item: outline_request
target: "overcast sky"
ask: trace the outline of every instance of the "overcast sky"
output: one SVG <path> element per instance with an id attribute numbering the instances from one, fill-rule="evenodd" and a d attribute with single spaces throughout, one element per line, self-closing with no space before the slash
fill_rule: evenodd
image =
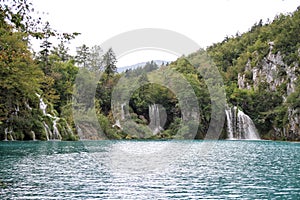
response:
<path id="1" fill-rule="evenodd" d="M 48 20 L 54 29 L 64 32 L 79 32 L 82 34 L 76 40 L 72 42 L 71 50 L 75 52 L 75 47 L 84 44 L 90 46 L 99 45 L 110 38 L 121 33 L 141 28 L 159 28 L 168 29 L 183 34 L 198 43 L 202 48 L 223 40 L 226 35 L 234 35 L 238 32 L 242 33 L 248 30 L 253 24 L 263 18 L 265 22 L 268 18 L 272 20 L 278 13 L 286 13 L 295 11 L 300 4 L 300 0 L 32 0 L 34 6 L 37 11 L 48 13 L 42 16 L 44 20 Z M 173 60 L 176 56 L 169 54 L 151 51 L 145 52 L 136 52 L 123 57 L 119 61 L 118 66 L 124 66 L 148 60 L 154 59 Z"/>

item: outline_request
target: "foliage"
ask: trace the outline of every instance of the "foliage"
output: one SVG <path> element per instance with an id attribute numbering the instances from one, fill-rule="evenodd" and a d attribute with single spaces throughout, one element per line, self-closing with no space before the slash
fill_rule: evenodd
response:
<path id="1" fill-rule="evenodd" d="M 32 101 L 34 97 L 34 94 L 40 86 L 41 80 L 43 73 L 34 62 L 31 57 L 31 55 L 27 47 L 27 43 L 23 39 L 25 35 L 19 32 L 13 32 L 10 27 L 5 28 L 1 27 L 0 30 L 0 72 L 1 76 L 0 81 L 0 107 L 1 111 L 0 113 L 1 117 L 0 120 L 4 122 L 10 119 L 13 113 L 15 113 L 16 107 L 22 105 L 24 101 Z"/>
<path id="2" fill-rule="evenodd" d="M 296 85 L 296 89 L 295 92 L 294 92 L 289 96 L 288 96 L 287 100 L 287 104 L 292 108 L 297 109 L 295 108 L 300 108 L 300 79 L 298 79 L 295 85 Z"/>
<path id="3" fill-rule="evenodd" d="M 10 1 L 2 0 L 0 10 L 0 93 L 0 129 L 1 131 L 0 138 L 5 139 L 3 134 L 5 129 L 9 130 L 14 139 L 23 140 L 33 139 L 34 132 L 37 139 L 46 140 L 45 128 L 43 123 L 47 123 L 53 132 L 53 119 L 40 111 L 40 100 L 37 94 L 43 94 L 43 99 L 47 104 L 47 112 L 54 116 L 65 115 L 67 109 L 70 110 L 70 103 L 73 91 L 72 90 L 77 70 L 73 63 L 64 57 L 57 57 L 62 54 L 54 55 L 51 50 L 52 45 L 49 41 L 49 37 L 56 37 L 61 40 L 63 44 L 73 39 L 78 33 L 69 34 L 67 33 L 60 34 L 50 28 L 50 24 L 46 23 L 43 30 L 37 24 L 42 24 L 41 19 L 34 19 L 30 16 L 33 11 L 31 3 L 24 0 L 14 0 Z M 61 117 L 57 125 L 64 139 L 76 139 L 76 137 L 71 138 L 68 124 L 72 124 L 72 117 L 67 117 L 68 121 Z M 42 50 L 39 57 L 34 58 L 30 50 L 29 37 L 31 36 L 42 39 Z"/>
<path id="4" fill-rule="evenodd" d="M 225 38 L 221 43 L 217 43 L 207 48 L 207 52 L 218 67 L 222 74 L 226 85 L 226 90 L 228 102 L 239 107 L 253 119 L 262 137 L 273 131 L 275 127 L 283 129 L 288 127 L 288 108 L 297 109 L 299 106 L 299 78 L 295 85 L 295 92 L 289 95 L 287 93 L 287 83 L 291 81 L 287 79 L 287 73 L 286 68 L 296 66 L 296 74 L 299 67 L 299 54 L 300 42 L 299 37 L 300 25 L 300 11 L 299 7 L 294 13 L 290 13 L 286 15 L 280 14 L 271 22 L 263 23 L 262 20 L 254 25 L 248 32 L 234 36 Z M 282 82 L 276 88 L 272 87 L 266 81 L 262 80 L 253 84 L 253 68 L 260 69 L 264 63 L 273 64 L 267 57 L 271 53 L 274 55 L 282 55 L 284 64 L 277 65 L 278 73 L 273 76 Z M 246 81 L 251 88 L 243 89 L 238 87 L 238 73 L 245 75 Z"/>
<path id="5" fill-rule="evenodd" d="M 113 76 L 117 71 L 116 63 L 117 61 L 115 54 L 112 49 L 113 48 L 109 48 L 109 49 L 103 56 L 103 64 L 105 69 L 104 71 L 107 75 L 108 76 Z"/>
<path id="6" fill-rule="evenodd" d="M 261 20 L 250 28 L 248 32 L 225 37 L 223 41 L 212 45 L 206 49 L 201 49 L 187 56 L 183 56 L 175 61 L 159 67 L 154 61 L 148 62 L 143 66 L 118 75 L 116 65 L 117 61 L 116 56 L 112 48 L 105 52 L 97 45 L 90 47 L 83 45 L 77 48 L 76 57 L 70 56 L 67 44 L 80 33 L 61 33 L 51 28 L 50 23 L 31 17 L 34 10 L 32 4 L 25 0 L 0 0 L 1 4 L 0 11 L 0 138 L 4 139 L 4 130 L 11 130 L 14 138 L 20 140 L 32 140 L 34 132 L 37 139 L 43 140 L 47 139 L 45 123 L 49 125 L 49 129 L 53 131 L 53 116 L 59 117 L 57 127 L 62 136 L 62 140 L 78 140 L 78 135 L 69 132 L 75 131 L 74 121 L 88 122 L 92 125 L 99 123 L 106 137 L 110 139 L 150 139 L 173 138 L 179 139 L 190 138 L 191 130 L 197 130 L 196 139 L 203 139 L 209 127 L 213 105 L 221 107 L 220 103 L 222 84 L 214 75 L 220 73 L 224 80 L 228 104 L 237 106 L 252 118 L 262 136 L 265 137 L 277 127 L 282 129 L 289 126 L 289 109 L 300 109 L 300 78 L 295 83 L 295 91 L 287 96 L 287 88 L 292 80 L 287 80 L 288 74 L 285 70 L 286 66 L 297 68 L 294 75 L 299 77 L 300 53 L 300 9 L 286 15 L 279 14 L 272 22 L 265 23 Z M 267 81 L 259 80 L 255 82 L 253 68 L 261 69 L 263 64 L 271 61 L 267 59 L 270 54 L 283 56 L 284 64 L 280 67 L 276 77 L 283 81 L 273 89 Z M 129 114 L 131 121 L 123 121 L 123 127 L 112 126 L 117 122 L 113 117 L 112 104 L 112 96 L 115 91 L 117 95 L 122 92 L 130 92 L 129 105 Z M 153 104 L 159 104 L 161 110 L 167 115 L 164 130 L 154 136 L 147 126 L 150 122 L 149 106 Z M 193 99 L 199 108 L 199 124 L 191 121 L 183 126 L 182 122 L 183 114 L 180 108 L 180 103 L 189 101 L 193 95 L 197 96 Z M 35 58 L 30 51 L 30 38 L 36 38 L 41 39 L 41 50 Z M 249 87 L 245 89 L 238 86 L 238 74 L 244 75 Z M 47 112 L 52 118 L 41 111 L 40 106 L 42 100 L 47 104 Z M 54 47 L 51 42 L 53 37 L 59 41 L 58 46 Z M 125 76 L 124 85 L 117 84 Z M 132 88 L 138 83 L 140 87 L 136 88 L 130 94 Z M 212 120 L 219 120 L 224 113 L 218 113 L 218 119 Z M 77 118 L 73 117 L 73 112 L 78 112 Z M 211 66 L 216 66 L 220 71 L 216 71 Z M 81 117 L 79 113 L 87 113 Z M 192 106 L 186 103 L 186 107 Z"/>

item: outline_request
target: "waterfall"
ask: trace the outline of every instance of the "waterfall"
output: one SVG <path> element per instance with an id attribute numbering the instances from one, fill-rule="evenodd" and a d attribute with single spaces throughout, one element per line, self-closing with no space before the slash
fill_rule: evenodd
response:
<path id="1" fill-rule="evenodd" d="M 122 129 L 120 122 L 120 120 L 118 118 L 113 126 L 112 124 L 113 129 L 115 127 L 117 127 L 121 129 Z"/>
<path id="2" fill-rule="evenodd" d="M 8 141 L 7 137 L 8 133 L 8 128 L 5 128 L 5 136 L 4 141 Z"/>
<path id="3" fill-rule="evenodd" d="M 12 134 L 12 131 L 9 131 L 9 134 L 12 142 L 13 141 L 15 140 Z"/>
<path id="4" fill-rule="evenodd" d="M 32 136 L 32 140 L 35 141 L 36 141 L 36 136 L 34 131 L 31 131 Z"/>
<path id="5" fill-rule="evenodd" d="M 121 120 L 125 120 L 125 112 L 126 114 L 125 109 L 126 103 L 122 103 L 124 104 L 121 104 Z"/>
<path id="6" fill-rule="evenodd" d="M 248 115 L 246 115 L 243 111 L 239 110 L 238 112 L 239 128 L 241 131 L 239 132 L 244 133 L 242 132 L 246 133 L 245 135 L 245 139 L 260 139 L 259 136 L 259 135 L 253 121 L 252 120 Z"/>
<path id="7" fill-rule="evenodd" d="M 46 136 L 47 142 L 51 136 L 52 138 L 52 133 L 48 125 L 44 122 L 43 123 L 46 134 Z"/>
<path id="8" fill-rule="evenodd" d="M 228 108 L 225 110 L 227 123 L 227 127 L 228 139 L 243 139 L 256 140 L 260 139 L 259 135 L 255 126 L 251 118 L 242 111 L 240 110 L 235 106 L 232 108 Z"/>
<path id="9" fill-rule="evenodd" d="M 14 141 L 15 140 L 12 134 L 12 130 L 8 128 L 5 128 L 5 136 L 4 141 L 8 141 L 8 134 L 9 136 L 11 141 Z"/>
<path id="10" fill-rule="evenodd" d="M 25 102 L 26 109 L 27 107 L 29 110 L 33 110 L 32 109 L 28 103 L 29 102 Z"/>
<path id="11" fill-rule="evenodd" d="M 14 113 L 17 117 L 19 110 L 20 112 L 19 106 L 18 104 L 16 107 L 15 105 L 15 111 Z"/>
<path id="12" fill-rule="evenodd" d="M 112 125 L 112 127 L 117 127 L 121 129 L 123 129 L 121 124 L 120 120 L 123 121 L 126 119 L 127 112 L 126 111 L 126 103 L 122 103 L 120 107 L 121 109 L 121 111 L 118 111 L 118 116 L 121 118 L 117 119 L 116 120 L 115 124 Z"/>
<path id="13" fill-rule="evenodd" d="M 51 131 L 51 130 L 48 125 L 44 122 L 43 121 L 45 131 L 46 133 L 46 139 L 49 140 L 49 139 L 53 140 L 57 139 L 61 140 L 62 138 L 57 127 L 57 122 L 61 119 L 57 117 L 48 113 L 47 112 L 46 107 L 47 109 L 47 105 L 43 100 L 43 99 L 40 95 L 36 93 L 36 96 L 38 96 L 40 102 L 39 104 L 40 110 L 42 110 L 44 116 L 46 116 L 53 120 L 52 121 L 53 127 L 52 125 L 53 130 L 53 134 Z"/>
<path id="14" fill-rule="evenodd" d="M 57 127 L 57 121 L 61 118 L 55 117 L 54 116 L 53 125 L 53 139 L 57 139 L 61 140 L 62 138 Z"/>
<path id="15" fill-rule="evenodd" d="M 230 109 L 226 109 L 225 111 L 226 115 L 227 125 L 228 139 L 232 139 L 234 138 L 233 135 L 233 131 L 234 133 L 233 128 L 233 124 L 232 124 L 234 120 L 232 120 L 233 118 L 232 113 Z"/>
<path id="16" fill-rule="evenodd" d="M 159 108 L 157 104 L 154 104 L 149 106 L 149 114 L 150 122 L 149 126 L 152 131 L 153 134 L 155 135 L 162 131 L 164 129 L 161 127 L 161 123 L 160 114 Z"/>
<path id="17" fill-rule="evenodd" d="M 43 113 L 43 115 L 47 116 L 45 115 L 47 115 L 46 109 L 47 107 L 47 103 L 46 105 L 41 97 L 42 96 L 36 93 L 36 96 L 38 96 L 39 100 L 40 101 L 39 106 Z"/>

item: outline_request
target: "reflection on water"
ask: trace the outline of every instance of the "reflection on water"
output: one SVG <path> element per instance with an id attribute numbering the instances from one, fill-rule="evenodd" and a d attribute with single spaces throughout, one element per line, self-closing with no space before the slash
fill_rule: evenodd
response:
<path id="1" fill-rule="evenodd" d="M 138 141 L 87 141 L 83 142 L 0 142 L 0 179 L 5 185 L 0 190 L 0 199 L 115 199 L 119 198 L 126 199 L 185 199 L 189 198 L 200 199 L 224 199 L 231 198 L 254 199 L 298 199 L 300 192 L 300 144 L 296 143 L 257 141 L 220 141 L 216 142 L 208 141 L 148 141 L 144 142 Z M 213 147 L 204 152 L 204 147 Z"/>

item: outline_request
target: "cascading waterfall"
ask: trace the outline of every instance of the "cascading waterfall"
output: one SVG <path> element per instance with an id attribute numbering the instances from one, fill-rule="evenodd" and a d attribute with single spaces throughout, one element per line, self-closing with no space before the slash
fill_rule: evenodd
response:
<path id="1" fill-rule="evenodd" d="M 31 131 L 32 136 L 32 140 L 35 141 L 36 141 L 36 136 L 34 131 Z"/>
<path id="2" fill-rule="evenodd" d="M 232 139 L 234 138 L 233 134 L 234 130 L 233 129 L 234 125 L 233 127 L 233 120 L 234 122 L 232 114 L 231 109 L 226 109 L 225 111 L 226 115 L 227 125 L 228 139 Z"/>
<path id="3" fill-rule="evenodd" d="M 47 116 L 46 107 L 47 109 L 47 103 L 46 105 L 41 97 L 41 95 L 37 94 L 36 95 L 38 96 L 39 100 L 40 101 L 39 106 L 43 113 L 43 115 Z"/>
<path id="4" fill-rule="evenodd" d="M 11 141 L 14 141 L 15 140 L 12 134 L 12 131 L 10 131 L 9 134 L 11 138 Z"/>
<path id="5" fill-rule="evenodd" d="M 9 131 L 9 128 L 5 128 L 5 132 L 4 130 L 5 134 L 5 136 L 4 141 L 8 141 L 8 134 L 10 136 L 10 140 L 13 141 L 15 140 L 12 134 L 12 130 L 10 129 Z"/>
<path id="6" fill-rule="evenodd" d="M 159 108 L 157 104 L 152 104 L 154 105 L 149 105 L 149 114 L 150 122 L 149 126 L 152 131 L 153 135 L 155 135 L 164 130 L 163 129 L 161 126 L 161 124 L 160 113 Z"/>
<path id="7" fill-rule="evenodd" d="M 243 130 L 240 132 L 244 132 L 247 133 L 245 139 L 260 139 L 259 135 L 255 126 L 254 123 L 251 118 L 242 111 L 239 110 L 238 114 L 238 118 L 240 122 L 239 121 L 240 126 L 240 130 Z"/>
<path id="8" fill-rule="evenodd" d="M 16 107 L 15 105 L 15 111 L 14 113 L 17 117 L 19 110 L 20 112 L 19 106 L 18 104 Z"/>
<path id="9" fill-rule="evenodd" d="M 125 120 L 125 112 L 126 114 L 125 109 L 126 103 L 122 103 L 124 104 L 121 104 L 121 120 Z"/>
<path id="10" fill-rule="evenodd" d="M 120 120 L 118 118 L 115 123 L 115 124 L 112 125 L 113 129 L 115 127 L 117 127 L 121 129 L 122 129 L 122 127 L 120 123 Z"/>
<path id="11" fill-rule="evenodd" d="M 43 123 L 46 134 L 46 138 L 48 141 L 51 136 L 52 138 L 52 133 L 48 125 L 44 122 Z"/>
<path id="12" fill-rule="evenodd" d="M 44 102 L 42 96 L 38 94 L 36 94 L 38 97 L 40 101 L 39 106 L 43 113 L 43 115 L 49 117 L 51 119 L 52 119 L 53 128 L 53 132 L 52 134 L 51 130 L 48 125 L 44 122 L 43 121 L 45 131 L 46 133 L 46 139 L 49 140 L 49 139 L 54 140 L 56 139 L 61 140 L 62 138 L 57 127 L 57 122 L 61 119 L 48 113 L 47 112 L 47 104 Z"/>
<path id="13" fill-rule="evenodd" d="M 55 117 L 54 116 L 53 125 L 53 139 L 58 138 L 60 141 L 62 138 L 57 127 L 57 121 L 61 118 Z"/>
<path id="14" fill-rule="evenodd" d="M 8 128 L 5 128 L 5 136 L 4 141 L 8 141 L 7 137 L 8 133 Z"/>
<path id="15" fill-rule="evenodd" d="M 126 103 L 122 103 L 120 107 L 121 108 L 120 115 L 121 120 L 124 121 L 126 117 L 126 110 L 125 106 L 126 108 Z M 114 123 L 112 126 L 113 127 L 117 127 L 121 129 L 123 129 L 121 124 L 120 119 L 116 119 L 115 125 Z"/>
<path id="16" fill-rule="evenodd" d="M 28 103 L 29 102 L 25 102 L 25 105 L 27 109 L 32 110 L 32 109 Z"/>
<path id="17" fill-rule="evenodd" d="M 14 141 L 15 139 L 13 136 L 13 131 L 11 127 L 9 128 L 8 126 L 6 129 L 5 127 L 4 134 L 5 134 L 4 137 L 4 141 L 8 141 L 8 134 L 9 136 L 11 141 Z M 18 105 L 16 106 L 15 107 L 15 111 L 12 113 L 16 116 L 18 116 L 18 112 L 20 111 L 19 105 Z"/>
<path id="18" fill-rule="evenodd" d="M 232 108 L 227 108 L 225 111 L 226 115 L 227 125 L 228 139 L 243 139 L 256 140 L 260 139 L 259 135 L 251 118 L 242 111 L 240 110 L 235 106 Z"/>

